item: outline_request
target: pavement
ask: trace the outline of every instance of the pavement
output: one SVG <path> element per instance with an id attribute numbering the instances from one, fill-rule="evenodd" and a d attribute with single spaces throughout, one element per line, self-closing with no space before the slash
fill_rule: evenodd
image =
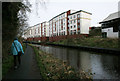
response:
<path id="1" fill-rule="evenodd" d="M 8 71 L 8 73 L 4 79 L 41 79 L 41 77 L 39 69 L 37 65 L 37 63 L 35 59 L 34 49 L 33 51 L 32 47 L 28 46 L 27 47 L 25 51 L 24 55 L 21 56 L 21 66 L 17 69 L 15 71 L 13 67 L 10 71 L 9 73 Z"/>

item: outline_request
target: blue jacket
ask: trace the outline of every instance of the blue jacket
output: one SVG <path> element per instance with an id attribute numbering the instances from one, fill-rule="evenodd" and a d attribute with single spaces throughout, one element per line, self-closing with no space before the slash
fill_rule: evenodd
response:
<path id="1" fill-rule="evenodd" d="M 21 50 L 23 55 L 24 53 L 21 43 L 17 40 L 16 41 L 15 39 L 13 44 L 12 42 L 11 51 L 13 55 L 18 55 L 18 53 L 19 52 L 20 52 Z M 16 47 L 14 45 L 15 43 Z M 17 53 L 17 51 L 18 49 L 18 51 Z M 17 48 L 17 49 L 16 49 L 16 48 Z"/>

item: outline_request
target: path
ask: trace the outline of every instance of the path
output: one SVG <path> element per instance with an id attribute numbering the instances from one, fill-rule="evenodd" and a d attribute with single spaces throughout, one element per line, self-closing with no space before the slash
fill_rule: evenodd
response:
<path id="1" fill-rule="evenodd" d="M 16 70 L 12 69 L 7 75 L 5 78 L 6 79 L 41 79 L 40 72 L 39 71 L 39 67 L 38 69 L 37 64 L 35 59 L 35 55 L 33 49 L 29 46 L 27 46 L 25 53 L 21 58 L 21 64 L 20 68 L 19 68 Z"/>

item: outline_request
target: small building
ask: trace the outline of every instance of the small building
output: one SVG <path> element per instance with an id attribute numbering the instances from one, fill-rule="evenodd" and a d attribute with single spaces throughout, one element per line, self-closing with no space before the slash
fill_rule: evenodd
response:
<path id="1" fill-rule="evenodd" d="M 111 14 L 101 22 L 100 22 L 102 29 L 102 37 L 105 38 L 119 38 L 120 36 L 120 18 L 119 14 L 120 10 L 119 12 L 116 12 Z"/>

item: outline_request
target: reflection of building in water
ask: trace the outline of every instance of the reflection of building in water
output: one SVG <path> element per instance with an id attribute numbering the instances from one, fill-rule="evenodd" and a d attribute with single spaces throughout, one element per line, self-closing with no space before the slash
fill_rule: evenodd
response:
<path id="1" fill-rule="evenodd" d="M 76 70 L 80 69 L 81 71 L 81 69 L 85 71 L 86 72 L 93 73 L 93 78 L 96 79 L 109 79 L 107 78 L 111 79 L 120 78 L 120 69 L 119 71 L 120 65 L 120 55 L 118 56 L 111 55 L 101 54 L 102 55 L 98 54 L 93 54 L 89 52 L 85 52 L 78 50 L 66 48 L 49 46 L 49 48 L 45 46 L 40 46 L 40 49 L 45 50 L 49 50 L 48 52 L 52 54 L 56 57 L 62 60 L 67 60 L 69 63 L 69 65 L 73 66 Z"/>
<path id="2" fill-rule="evenodd" d="M 67 61 L 67 49 L 63 48 L 63 52 L 62 57 L 63 60 Z"/>
<path id="3" fill-rule="evenodd" d="M 90 70 L 91 68 L 91 61 L 90 54 L 87 52 L 79 52 L 80 56 L 79 55 L 80 62 L 80 66 L 79 64 L 80 68 L 81 69 L 87 72 L 92 70 Z"/>
<path id="4" fill-rule="evenodd" d="M 69 50 L 68 53 L 69 57 L 68 55 L 69 64 L 75 68 L 78 69 L 78 60 L 79 56 L 78 58 L 78 52 L 77 51 L 72 49 L 73 50 Z"/>

